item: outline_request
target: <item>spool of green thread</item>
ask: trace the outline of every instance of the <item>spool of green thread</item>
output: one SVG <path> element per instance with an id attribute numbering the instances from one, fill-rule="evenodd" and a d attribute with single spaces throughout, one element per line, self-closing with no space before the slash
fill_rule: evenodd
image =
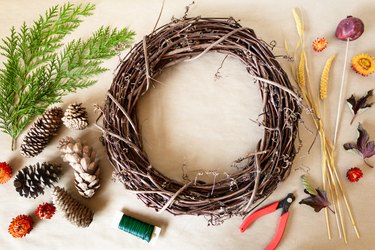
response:
<path id="1" fill-rule="evenodd" d="M 158 227 L 141 221 L 132 217 L 126 215 L 118 211 L 115 215 L 113 222 L 113 226 L 123 231 L 133 235 L 139 238 L 148 242 L 149 242 L 153 241 L 157 239 L 162 229 Z"/>

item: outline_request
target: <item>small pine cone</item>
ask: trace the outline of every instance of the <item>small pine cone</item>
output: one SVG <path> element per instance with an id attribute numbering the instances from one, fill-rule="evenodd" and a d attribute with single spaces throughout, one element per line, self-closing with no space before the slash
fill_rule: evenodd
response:
<path id="1" fill-rule="evenodd" d="M 35 198 L 44 193 L 44 187 L 51 187 L 53 183 L 58 181 L 62 171 L 61 166 L 52 164 L 47 162 L 45 162 L 40 165 L 39 163 L 22 168 L 24 169 L 19 170 L 15 178 L 14 183 L 17 192 L 22 196 L 29 198 Z"/>
<path id="2" fill-rule="evenodd" d="M 75 178 L 75 185 L 80 195 L 86 198 L 91 198 L 95 194 L 96 190 L 100 187 L 99 178 L 100 171 L 96 155 L 96 153 L 91 146 L 83 145 L 79 139 L 75 140 L 70 137 L 64 137 L 60 142 L 60 151 L 62 154 L 63 161 L 69 163 L 71 167 L 75 170 L 74 174 Z"/>
<path id="3" fill-rule="evenodd" d="M 33 157 L 41 153 L 55 134 L 62 124 L 63 110 L 57 107 L 52 107 L 43 114 L 41 118 L 38 118 L 24 138 L 22 143 L 20 147 L 21 149 L 21 154 L 27 157 Z"/>
<path id="4" fill-rule="evenodd" d="M 69 221 L 73 224 L 77 225 L 79 227 L 88 227 L 92 221 L 94 215 L 93 211 L 78 201 L 73 198 L 64 188 L 55 187 L 52 193 L 52 199 L 54 204 L 58 211 L 60 211 L 67 219 Z"/>
<path id="5" fill-rule="evenodd" d="M 81 106 L 83 104 L 81 103 L 76 103 L 69 105 L 64 114 L 64 116 L 62 119 L 65 126 L 71 129 L 77 130 L 81 130 L 86 128 L 88 125 L 88 115 L 85 108 Z"/>

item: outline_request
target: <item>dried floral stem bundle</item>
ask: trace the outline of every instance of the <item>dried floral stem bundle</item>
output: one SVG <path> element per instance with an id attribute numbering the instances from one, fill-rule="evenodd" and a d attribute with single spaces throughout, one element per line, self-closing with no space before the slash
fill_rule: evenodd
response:
<path id="1" fill-rule="evenodd" d="M 325 130 L 325 114 L 324 103 L 328 95 L 328 76 L 334 56 L 331 56 L 327 61 L 322 73 L 318 98 L 313 93 L 309 71 L 308 62 L 304 48 L 304 25 L 300 15 L 296 9 L 294 9 L 293 14 L 296 24 L 299 37 L 294 53 L 294 58 L 301 58 L 296 64 L 294 73 L 297 84 L 305 101 L 306 101 L 311 111 L 314 123 L 318 131 L 321 145 L 322 161 L 322 171 L 323 187 L 324 191 L 328 193 L 331 199 L 335 213 L 340 238 L 343 236 L 345 243 L 347 239 L 344 220 L 342 210 L 341 200 L 342 198 L 349 215 L 350 219 L 358 238 L 359 238 L 359 233 L 347 199 L 343 185 L 337 172 L 335 163 L 334 146 Z M 329 220 L 328 208 L 325 208 L 325 213 L 328 238 L 332 238 Z M 321 98 L 323 107 L 323 113 L 321 110 L 321 106 L 319 103 L 319 97 Z"/>
<path id="2" fill-rule="evenodd" d="M 301 98 L 295 94 L 287 76 L 269 49 L 269 45 L 257 38 L 253 30 L 243 27 L 233 19 L 217 19 L 197 17 L 173 21 L 148 35 L 132 49 L 120 66 L 109 91 L 104 110 L 104 136 L 108 154 L 117 175 L 127 189 L 133 191 L 148 206 L 160 211 L 166 210 L 175 215 L 203 215 L 209 217 L 209 224 L 219 224 L 230 216 L 247 214 L 253 203 L 269 196 L 281 181 L 289 175 L 293 159 L 296 153 L 294 142 L 296 138 L 300 113 Z M 252 153 L 240 160 L 244 166 L 239 168 L 238 172 L 220 180 L 213 184 L 207 184 L 194 180 L 188 180 L 183 183 L 167 178 L 151 165 L 143 148 L 136 112 L 137 101 L 146 93 L 154 82 L 154 78 L 166 68 L 183 61 L 191 61 L 211 51 L 227 54 L 239 59 L 244 63 L 249 73 L 259 87 L 263 104 L 263 108 L 261 125 L 264 126 L 264 135 L 257 147 L 257 152 Z"/>

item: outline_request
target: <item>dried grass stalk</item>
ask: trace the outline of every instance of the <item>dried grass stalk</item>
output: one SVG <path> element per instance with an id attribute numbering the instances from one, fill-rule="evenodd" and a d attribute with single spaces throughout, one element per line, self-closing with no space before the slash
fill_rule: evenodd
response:
<path id="1" fill-rule="evenodd" d="M 198 17 L 173 21 L 148 35 L 132 49 L 121 63 L 108 93 L 103 113 L 104 137 L 108 155 L 121 182 L 148 206 L 160 211 L 166 210 L 175 215 L 200 215 L 207 216 L 210 224 L 217 225 L 233 215 L 242 215 L 249 212 L 249 202 L 252 196 L 254 202 L 267 197 L 275 190 L 279 182 L 288 177 L 296 151 L 294 143 L 297 133 L 300 114 L 300 103 L 296 98 L 287 76 L 269 49 L 269 45 L 258 39 L 252 29 L 243 27 L 233 19 L 215 19 Z M 218 52 L 233 56 L 241 60 L 258 85 L 263 102 L 263 119 L 264 133 L 255 153 L 242 159 L 243 166 L 237 172 L 210 185 L 195 180 L 187 180 L 183 183 L 167 178 L 152 166 L 143 148 L 136 109 L 137 103 L 145 92 L 149 90 L 150 84 L 157 83 L 154 79 L 166 68 L 186 60 L 192 60 L 207 52 Z M 259 180 L 255 190 L 255 180 Z"/>

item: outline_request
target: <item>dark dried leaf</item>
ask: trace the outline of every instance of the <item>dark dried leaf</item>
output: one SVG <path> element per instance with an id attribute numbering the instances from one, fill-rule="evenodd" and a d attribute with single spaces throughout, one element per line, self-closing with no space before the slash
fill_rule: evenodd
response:
<path id="1" fill-rule="evenodd" d="M 369 90 L 366 95 L 359 98 L 358 101 L 352 94 L 351 96 L 347 101 L 351 107 L 351 109 L 353 113 L 353 117 L 350 124 L 352 124 L 355 118 L 359 111 L 364 109 L 369 108 L 374 104 L 372 103 L 368 103 L 368 97 L 369 99 L 372 95 L 373 97 L 373 90 Z"/>
<path id="2" fill-rule="evenodd" d="M 362 126 L 360 122 L 357 129 L 359 133 L 358 138 L 356 143 L 351 142 L 349 143 L 345 143 L 343 146 L 345 150 L 355 150 L 360 153 L 363 159 L 369 158 L 375 155 L 375 145 L 374 141 L 369 141 L 370 139 L 368 133 Z M 372 167 L 373 166 L 369 165 L 365 160 L 365 162 L 368 166 Z"/>
<path id="3" fill-rule="evenodd" d="M 322 209 L 329 206 L 330 204 L 330 203 L 327 196 L 325 192 L 320 190 L 321 189 L 316 189 L 317 195 L 308 194 L 310 195 L 310 197 L 300 200 L 299 204 L 304 204 L 313 207 L 315 212 L 319 212 Z"/>
<path id="4" fill-rule="evenodd" d="M 343 146 L 345 150 L 348 150 L 357 149 L 357 144 L 355 143 L 345 143 Z"/>

